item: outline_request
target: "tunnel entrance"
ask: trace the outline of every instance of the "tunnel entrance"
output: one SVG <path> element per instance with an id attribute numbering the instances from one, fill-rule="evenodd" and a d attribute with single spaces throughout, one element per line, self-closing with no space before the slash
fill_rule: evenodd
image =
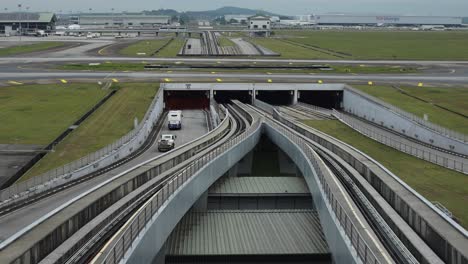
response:
<path id="1" fill-rule="evenodd" d="M 196 109 L 202 109 L 209 108 L 209 102 L 210 104 L 209 97 L 209 91 L 165 91 L 164 96 L 165 108 L 168 110 Z"/>
<path id="2" fill-rule="evenodd" d="M 301 102 L 326 108 L 330 109 L 334 108 L 335 109 L 341 109 L 343 98 L 343 91 L 299 91 L 299 96 L 298 101 Z"/>
<path id="3" fill-rule="evenodd" d="M 294 95 L 294 91 L 286 91 L 282 90 L 284 91 L 256 91 L 256 99 L 257 99 L 272 105 L 291 105 L 293 102 Z"/>
<path id="4" fill-rule="evenodd" d="M 217 90 L 218 91 L 214 91 L 214 98 L 217 102 L 221 104 L 225 104 L 230 102 L 230 100 L 238 100 L 243 103 L 245 104 L 249 104 L 252 102 L 252 98 L 251 91 L 232 91 L 234 90 L 229 91 L 225 91 Z"/>

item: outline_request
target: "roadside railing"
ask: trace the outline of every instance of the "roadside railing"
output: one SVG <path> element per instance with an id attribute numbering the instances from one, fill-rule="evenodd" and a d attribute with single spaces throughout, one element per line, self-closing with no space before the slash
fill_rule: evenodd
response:
<path id="1" fill-rule="evenodd" d="M 72 162 L 37 176 L 35 176 L 27 180 L 16 183 L 7 188 L 0 190 L 0 206 L 12 199 L 16 199 L 23 196 L 27 197 L 29 193 L 33 193 L 40 190 L 40 191 L 54 187 L 58 181 L 65 181 L 71 178 L 76 178 L 96 171 L 131 154 L 137 150 L 149 136 L 153 127 L 162 113 L 163 107 L 163 89 L 159 89 L 143 119 L 143 121 L 139 123 L 137 127 L 113 143 L 97 151 Z"/>
<path id="2" fill-rule="evenodd" d="M 154 195 L 138 211 L 127 223 L 111 249 L 107 253 L 102 263 L 119 263 L 124 257 L 126 252 L 131 248 L 133 243 L 143 229 L 147 228 L 148 224 L 152 222 L 152 218 L 158 213 L 163 206 L 177 190 L 193 177 L 196 176 L 198 171 L 224 153 L 253 136 L 261 127 L 261 120 L 256 120 L 254 124 L 246 131 L 238 136 L 230 140 L 219 147 L 213 150 L 201 158 L 194 161 L 180 172 L 168 182 Z"/>
<path id="3" fill-rule="evenodd" d="M 464 142 L 468 142 L 468 135 L 451 130 L 439 125 L 434 124 L 419 117 L 413 114 L 407 112 L 397 107 L 390 104 L 370 95 L 349 86 L 345 86 L 345 90 L 347 90 L 376 103 L 388 109 L 393 112 L 410 120 L 418 124 L 436 132 L 445 136 Z"/>
<path id="4" fill-rule="evenodd" d="M 429 162 L 454 170 L 467 174 L 468 174 L 468 163 L 466 163 L 438 155 L 436 153 L 418 148 L 412 145 L 407 144 L 393 138 L 391 138 L 378 132 L 376 129 L 372 129 L 359 123 L 362 121 L 358 121 L 354 118 L 333 109 L 333 115 L 339 119 L 342 122 L 358 132 L 370 138 L 383 144 L 408 154 Z"/>
<path id="5" fill-rule="evenodd" d="M 267 119 L 266 123 L 283 135 L 290 139 L 297 147 L 301 149 L 311 163 L 317 177 L 322 196 L 326 198 L 324 200 L 333 212 L 336 219 L 340 224 L 350 243 L 355 250 L 359 258 L 365 263 L 380 263 L 375 255 L 363 238 L 355 225 L 352 221 L 350 216 L 346 212 L 340 202 L 336 199 L 334 194 L 328 183 L 324 172 L 328 171 L 325 164 L 323 162 L 319 162 L 320 158 L 316 152 L 312 150 L 312 149 L 307 142 L 295 133 L 294 133 L 273 121 Z M 284 121 L 289 122 L 282 117 L 279 112 L 275 111 L 274 118 L 282 122 Z"/>

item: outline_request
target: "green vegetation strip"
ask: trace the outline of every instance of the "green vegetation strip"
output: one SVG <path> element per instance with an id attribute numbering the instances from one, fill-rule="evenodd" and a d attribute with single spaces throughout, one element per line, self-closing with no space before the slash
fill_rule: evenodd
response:
<path id="1" fill-rule="evenodd" d="M 161 50 L 155 55 L 158 57 L 168 58 L 171 57 L 176 57 L 179 52 L 185 43 L 185 40 L 180 38 L 176 38 L 167 46 Z"/>
<path id="2" fill-rule="evenodd" d="M 232 47 L 236 46 L 236 45 L 232 40 L 228 38 L 223 36 L 219 36 L 218 38 L 219 44 L 222 47 Z"/>
<path id="3" fill-rule="evenodd" d="M 120 55 L 133 56 L 144 56 L 148 57 L 155 53 L 156 51 L 160 49 L 170 41 L 172 40 L 170 39 L 157 39 L 155 40 L 143 40 L 136 43 L 128 46 L 119 51 Z M 142 54 L 144 55 L 138 55 L 140 54 L 138 53 Z"/>
<path id="4" fill-rule="evenodd" d="M 468 210 L 466 210 L 466 199 L 468 196 L 468 176 L 422 160 L 381 144 L 360 134 L 337 120 L 327 120 L 323 121 L 307 120 L 304 123 L 347 143 L 369 155 L 391 171 L 410 186 L 425 197 L 430 201 L 437 201 L 441 203 L 451 211 L 465 229 L 468 227 Z"/>
<path id="5" fill-rule="evenodd" d="M 287 40 L 331 51 L 335 53 L 347 54 L 355 59 L 405 59 L 428 60 L 464 60 L 468 59 L 468 32 L 378 32 L 324 31 L 276 31 L 276 36 L 282 37 Z"/>
<path id="6" fill-rule="evenodd" d="M 0 48 L 0 56 L 8 56 L 22 54 L 41 51 L 49 50 L 50 49 L 59 47 L 64 46 L 64 43 L 60 42 L 43 42 L 39 43 L 25 45 L 21 45 L 3 48 Z"/>
<path id="7" fill-rule="evenodd" d="M 109 92 L 101 89 L 98 84 L 51 84 L 49 85 L 26 85 L 18 86 L 0 87 L 0 144 L 30 144 L 47 145 L 96 104 Z"/>
<path id="8" fill-rule="evenodd" d="M 371 95 L 398 107 L 408 112 L 423 118 L 424 114 L 427 114 L 430 122 L 434 123 L 453 130 L 463 133 L 468 134 L 468 119 L 464 117 L 443 109 L 432 104 L 428 103 L 422 101 L 406 95 L 394 88 L 389 86 L 360 86 L 358 85 L 353 87 L 355 87 Z M 468 89 L 464 88 L 437 88 L 415 87 L 403 87 L 402 89 L 417 96 L 442 103 L 446 107 L 450 109 L 459 110 L 465 113 L 467 112 L 468 102 L 467 103 L 468 93 Z"/>
<path id="9" fill-rule="evenodd" d="M 159 87 L 159 84 L 139 83 L 121 83 L 113 87 L 120 90 L 112 97 L 57 146 L 54 152 L 49 153 L 19 180 L 22 181 L 78 159 L 102 148 L 112 143 L 132 130 L 135 116 L 141 122 Z"/>
<path id="10" fill-rule="evenodd" d="M 285 42 L 279 39 L 269 38 L 253 38 L 249 40 L 258 45 L 262 46 L 275 52 L 280 54 L 280 58 L 291 59 L 336 59 L 337 57 L 307 48 L 302 47 L 297 45 Z"/>
<path id="11" fill-rule="evenodd" d="M 358 73 L 362 74 L 371 73 L 417 73 L 418 69 L 411 67 L 380 66 L 365 66 L 365 67 L 350 65 L 330 65 L 331 70 L 309 69 L 288 69 L 287 67 L 292 65 L 278 65 L 278 69 L 262 68 L 258 63 L 259 68 L 238 69 L 216 68 L 202 68 L 190 69 L 193 71 L 204 71 L 209 72 L 213 71 L 220 72 L 236 72 L 275 73 L 320 73 L 324 74 L 329 73 Z M 59 66 L 58 68 L 64 70 L 86 70 L 109 71 L 145 71 L 144 66 L 148 63 L 115 63 L 109 62 L 103 64 L 91 66 L 88 64 L 68 64 Z M 159 69 L 154 69 L 151 71 L 157 71 L 178 70 L 178 68 Z M 191 66 L 187 64 L 182 64 L 186 66 L 179 70 L 186 70 Z M 175 64 L 166 64 L 162 63 L 161 65 L 166 65 L 171 66 Z"/>

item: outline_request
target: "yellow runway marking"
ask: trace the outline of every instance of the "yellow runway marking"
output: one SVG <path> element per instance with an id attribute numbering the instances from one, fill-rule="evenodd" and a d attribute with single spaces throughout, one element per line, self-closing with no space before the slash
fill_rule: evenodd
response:
<path id="1" fill-rule="evenodd" d="M 8 81 L 9 84 L 20 85 L 24 83 L 13 81 Z"/>
<path id="2" fill-rule="evenodd" d="M 370 80 L 368 83 L 369 86 L 372 86 L 373 84 L 372 80 L 371 82 Z"/>
<path id="3" fill-rule="evenodd" d="M 321 84 L 324 82 L 322 80 L 318 80 L 318 83 Z"/>
<path id="4" fill-rule="evenodd" d="M 68 81 L 64 79 L 59 80 L 64 84 L 68 83 Z"/>
<path id="5" fill-rule="evenodd" d="M 419 84 L 418 82 L 418 87 L 423 87 L 424 85 L 424 84 L 420 82 Z"/>
<path id="6" fill-rule="evenodd" d="M 119 82 L 118 79 L 114 79 L 116 78 L 112 79 L 112 80 L 114 83 L 118 83 Z"/>
<path id="7" fill-rule="evenodd" d="M 166 81 L 164 82 L 168 82 L 172 81 L 168 78 L 163 79 Z"/>
<path id="8" fill-rule="evenodd" d="M 213 71 L 212 73 L 211 71 L 211 74 L 215 74 L 217 73 Z"/>
<path id="9" fill-rule="evenodd" d="M 267 79 L 268 83 L 272 83 L 273 82 L 272 79 L 268 79 L 268 81 Z"/>
<path id="10" fill-rule="evenodd" d="M 215 80 L 218 82 L 222 82 L 222 79 L 218 78 Z"/>

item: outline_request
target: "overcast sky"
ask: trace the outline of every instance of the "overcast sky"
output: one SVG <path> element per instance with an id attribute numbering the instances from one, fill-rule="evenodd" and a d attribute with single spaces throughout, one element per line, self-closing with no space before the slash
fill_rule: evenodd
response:
<path id="1" fill-rule="evenodd" d="M 97 12 L 110 12 L 111 8 L 115 8 L 116 12 L 125 11 L 134 11 L 149 10 L 163 8 L 169 8 L 181 11 L 194 10 L 194 11 L 215 9 L 224 6 L 233 6 L 260 9 L 277 13 L 291 15 L 298 14 L 336 12 L 357 13 L 399 14 L 406 15 L 433 15 L 468 16 L 468 0 L 255 0 L 145 0 L 29 0 L 0 0 L 0 12 L 3 12 L 6 7 L 9 11 L 18 9 L 18 4 L 22 3 L 23 9 L 29 6 L 31 11 L 57 11 L 69 12 L 86 11 L 90 8 Z"/>

